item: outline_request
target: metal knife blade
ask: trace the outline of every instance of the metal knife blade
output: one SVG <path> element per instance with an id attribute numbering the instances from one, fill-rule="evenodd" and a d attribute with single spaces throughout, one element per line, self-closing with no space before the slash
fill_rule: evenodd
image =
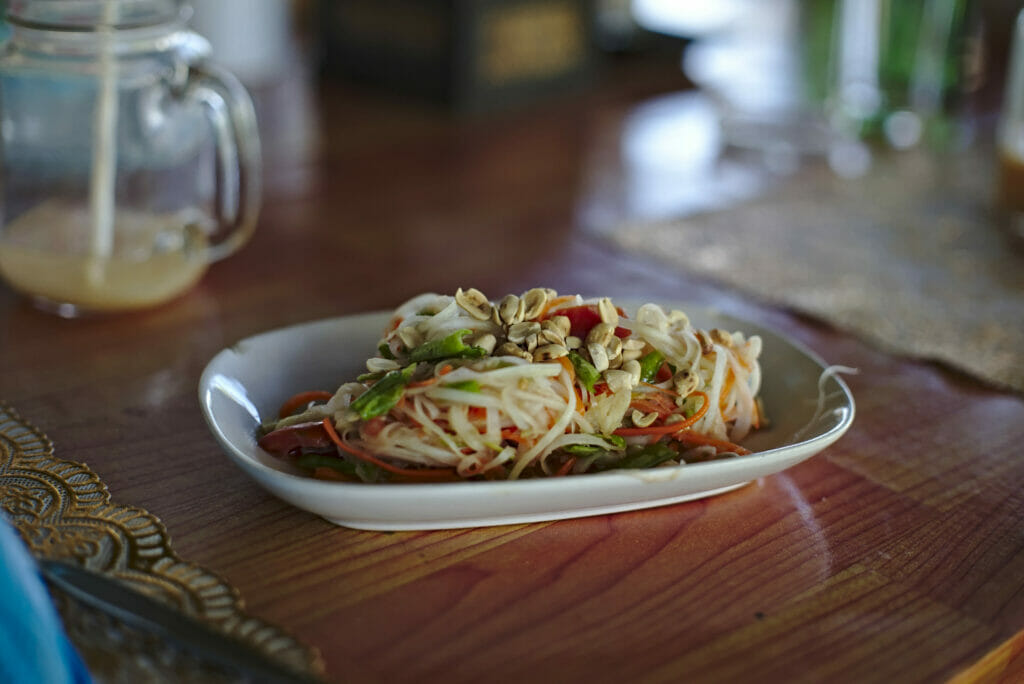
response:
<path id="1" fill-rule="evenodd" d="M 191 652 L 240 674 L 261 682 L 299 684 L 313 683 L 319 681 L 306 674 L 296 672 L 274 661 L 255 649 L 128 587 L 116 580 L 67 562 L 39 558 L 38 565 L 44 578 L 62 591 L 85 604 L 135 628 L 160 635 Z"/>

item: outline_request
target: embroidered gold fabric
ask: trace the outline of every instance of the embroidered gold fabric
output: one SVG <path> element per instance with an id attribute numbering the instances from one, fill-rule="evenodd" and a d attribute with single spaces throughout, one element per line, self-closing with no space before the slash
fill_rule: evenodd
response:
<path id="1" fill-rule="evenodd" d="M 323 667 L 318 654 L 281 630 L 246 614 L 238 591 L 210 571 L 179 558 L 173 550 L 162 522 L 145 510 L 113 503 L 102 480 L 85 465 L 55 457 L 50 439 L 0 401 L 0 505 L 36 557 L 72 561 L 116 579 L 137 590 L 254 647 L 274 659 L 302 673 L 317 675 Z M 67 596 L 54 595 L 70 637 L 98 681 L 231 681 L 231 676 L 167 645 L 94 612 Z"/>

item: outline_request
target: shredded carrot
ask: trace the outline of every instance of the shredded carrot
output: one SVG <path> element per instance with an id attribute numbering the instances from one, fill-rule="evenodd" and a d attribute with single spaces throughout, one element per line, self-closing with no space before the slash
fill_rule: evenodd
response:
<path id="1" fill-rule="evenodd" d="M 459 479 L 456 471 L 451 468 L 433 468 L 413 469 L 397 467 L 373 456 L 345 442 L 337 433 L 329 418 L 325 418 L 322 423 L 328 435 L 338 448 L 362 460 L 373 464 L 387 471 L 397 475 L 418 479 Z"/>
<path id="2" fill-rule="evenodd" d="M 749 455 L 751 451 L 737 444 L 724 440 L 722 440 L 699 434 L 688 430 L 683 432 L 671 435 L 673 439 L 691 444 L 714 446 L 719 453 L 726 451 L 730 451 L 742 455 Z"/>
<path id="3" fill-rule="evenodd" d="M 577 401 L 576 410 L 581 415 L 585 415 L 586 409 L 580 389 L 576 382 L 576 374 L 575 369 L 572 363 L 567 357 L 563 356 L 558 358 L 557 360 L 569 374 L 571 383 L 575 393 Z"/>
<path id="4" fill-rule="evenodd" d="M 548 301 L 540 313 L 536 318 L 536 320 L 544 320 L 552 310 L 568 302 L 575 300 L 575 295 L 562 295 L 554 298 Z"/>
<path id="5" fill-rule="evenodd" d="M 297 393 L 285 401 L 281 406 L 278 414 L 279 418 L 284 418 L 293 414 L 297 410 L 314 401 L 327 401 L 333 397 L 333 393 L 325 391 L 314 390 Z"/>
<path id="6" fill-rule="evenodd" d="M 735 375 L 731 367 L 729 368 L 719 399 L 719 407 L 720 411 L 724 411 L 728 400 L 728 396 L 732 389 L 735 379 Z"/>
<path id="7" fill-rule="evenodd" d="M 505 428 L 501 430 L 500 435 L 503 440 L 506 439 L 512 440 L 517 442 L 521 440 L 521 435 L 519 429 L 514 427 L 512 428 Z"/>
<path id="8" fill-rule="evenodd" d="M 576 463 L 576 457 L 570 457 L 554 474 L 554 476 L 564 476 L 568 474 Z"/>
<path id="9" fill-rule="evenodd" d="M 703 392 L 699 391 L 694 391 L 692 395 L 699 395 L 703 400 L 700 408 L 691 417 L 684 420 L 666 425 L 652 426 L 644 428 L 619 428 L 612 433 L 619 436 L 664 435 L 670 435 L 685 430 L 700 420 L 708 410 L 709 397 Z"/>
<path id="10" fill-rule="evenodd" d="M 663 419 L 675 412 L 677 407 L 674 401 L 665 394 L 651 392 L 642 394 L 634 398 L 631 403 L 631 407 L 644 413 L 654 412 L 658 414 L 659 418 Z"/>
<path id="11" fill-rule="evenodd" d="M 576 378 L 575 368 L 572 363 L 567 356 L 563 356 L 556 359 L 563 367 L 568 373 L 572 382 L 575 382 Z"/>

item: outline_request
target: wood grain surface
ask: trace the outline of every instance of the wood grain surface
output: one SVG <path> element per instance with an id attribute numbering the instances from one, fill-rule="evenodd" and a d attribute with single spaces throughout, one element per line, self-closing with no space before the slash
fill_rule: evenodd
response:
<path id="1" fill-rule="evenodd" d="M 261 221 L 249 246 L 212 269 L 195 289 L 170 304 L 135 314 L 64 320 L 35 310 L 6 286 L 0 287 L 0 396 L 52 438 L 59 456 L 89 464 L 119 502 L 147 509 L 166 524 L 178 555 L 220 574 L 241 591 L 249 611 L 322 650 L 330 681 L 620 681 L 886 681 L 1013 681 L 1024 669 L 1020 634 L 1024 621 L 1024 401 L 925 362 L 889 356 L 847 335 L 679 272 L 614 251 L 593 229 L 643 217 L 644 205 L 607 199 L 635 179 L 621 139 L 625 122 L 645 101 L 688 87 L 675 63 L 627 58 L 603 69 L 600 85 L 582 94 L 479 119 L 456 119 L 418 104 L 374 95 L 337 83 L 298 78 L 256 94 L 266 150 L 267 181 Z M 542 524 L 433 532 L 376 533 L 342 529 L 272 498 L 227 461 L 205 426 L 195 394 L 200 372 L 215 352 L 245 336 L 291 323 L 391 307 L 417 292 L 475 286 L 495 296 L 537 285 L 573 292 L 691 301 L 771 326 L 802 342 L 829 361 L 860 369 L 847 379 L 857 402 L 857 421 L 839 443 L 796 467 L 716 498 L 637 512 Z"/>

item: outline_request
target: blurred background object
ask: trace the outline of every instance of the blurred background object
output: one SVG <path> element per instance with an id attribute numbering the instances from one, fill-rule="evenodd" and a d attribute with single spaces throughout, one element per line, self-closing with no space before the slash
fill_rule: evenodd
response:
<path id="1" fill-rule="evenodd" d="M 1024 241 L 1024 9 L 1014 23 L 1015 29 L 1010 60 L 1007 71 L 1005 92 L 997 136 L 998 194 L 1003 221 L 1010 234 Z"/>
<path id="2" fill-rule="evenodd" d="M 321 32 L 324 67 L 327 72 L 368 82 L 391 92 L 420 97 L 462 111 L 493 110 L 582 86 L 592 76 L 594 39 L 592 5 L 588 0 L 325 0 L 319 4 L 318 24 Z"/>
<path id="3" fill-rule="evenodd" d="M 0 605 L 0 679 L 6 682 L 45 682 L 49 684 L 88 684 L 93 681 L 80 656 L 71 643 L 45 585 L 39 574 L 39 569 L 24 542 L 4 514 L 0 514 L 0 589 L 4 598 Z"/>
<path id="4" fill-rule="evenodd" d="M 324 90 L 359 94 L 353 102 L 388 102 L 404 115 L 433 117 L 456 112 L 494 115 L 525 106 L 551 106 L 594 90 L 624 66 L 644 60 L 679 74 L 662 99 L 631 118 L 623 154 L 644 177 L 633 184 L 637 195 L 664 188 L 656 215 L 683 208 L 720 206 L 721 198 L 750 197 L 756 174 L 784 179 L 807 163 L 825 159 L 839 176 L 863 176 L 881 149 L 966 144 L 978 119 L 959 115 L 974 106 L 996 79 L 1001 82 L 1010 22 L 1019 2 L 1002 0 L 658 0 L 195 0 L 191 25 L 211 42 L 213 60 L 239 76 L 258 102 L 262 128 L 274 128 L 263 144 L 272 157 L 287 154 L 299 160 L 316 154 L 322 140 L 316 100 Z M 722 190 L 716 183 L 727 177 L 740 182 Z M 638 150 L 657 151 L 645 157 Z"/>
<path id="5" fill-rule="evenodd" d="M 826 101 L 832 122 L 841 133 L 883 141 L 898 150 L 913 147 L 928 137 L 929 142 L 940 145 L 955 143 L 956 129 L 967 97 L 976 86 L 978 23 L 974 4 L 965 0 L 844 0 L 829 2 L 821 1 L 804 3 L 816 12 L 831 15 L 831 43 L 827 57 L 830 67 L 826 76 Z M 826 26 L 830 22 L 813 17 Z"/>
<path id="6" fill-rule="evenodd" d="M 869 169 L 871 151 L 865 143 L 881 143 L 898 149 L 912 148 L 927 138 L 929 144 L 952 145 L 966 137 L 962 114 L 979 81 L 980 14 L 975 3 L 959 0 L 769 0 L 761 2 L 731 2 L 729 15 L 719 8 L 715 22 L 693 22 L 696 12 L 676 11 L 690 22 L 678 21 L 678 29 L 699 33 L 684 57 L 684 71 L 719 104 L 724 137 L 729 145 L 762 150 L 769 168 L 794 168 L 802 155 L 828 156 L 834 170 L 842 175 L 860 175 Z"/>
<path id="7" fill-rule="evenodd" d="M 274 82 L 285 74 L 292 56 L 294 3 L 289 0 L 193 0 L 192 27 L 211 42 L 212 55 L 219 65 L 229 70 L 248 87 L 255 87 Z"/>
<path id="8" fill-rule="evenodd" d="M 315 0 L 192 0 L 191 28 L 210 42 L 210 61 L 234 75 L 246 88 L 255 102 L 263 156 L 273 164 L 288 161 L 302 163 L 315 153 L 320 141 L 315 99 L 318 94 L 315 80 L 316 64 L 318 57 L 312 17 Z M 264 181 L 273 183 L 279 180 L 268 174 Z M 301 183 L 301 178 L 289 181 Z"/>
<path id="9" fill-rule="evenodd" d="M 230 254 L 247 241 L 255 226 L 261 195 L 259 141 L 250 97 L 234 77 L 206 62 L 208 42 L 184 26 L 189 7 L 181 0 L 78 0 L 72 4 L 47 0 L 20 0 L 9 5 L 10 36 L 0 56 L 0 117 L 3 143 L 0 147 L 0 276 L 39 306 L 68 317 L 87 312 L 136 310 L 164 303 L 194 286 L 211 263 Z"/>
<path id="10" fill-rule="evenodd" d="M 816 39 L 806 22 L 805 3 L 792 0 L 766 0 L 762 2 L 732 2 L 732 18 L 695 40 L 684 56 L 684 68 L 688 76 L 717 102 L 724 139 L 730 145 L 762 152 L 767 167 L 779 171 L 794 170 L 801 156 L 825 154 L 831 138 L 819 101 L 808 84 L 808 66 L 816 63 L 804 57 Z"/>

